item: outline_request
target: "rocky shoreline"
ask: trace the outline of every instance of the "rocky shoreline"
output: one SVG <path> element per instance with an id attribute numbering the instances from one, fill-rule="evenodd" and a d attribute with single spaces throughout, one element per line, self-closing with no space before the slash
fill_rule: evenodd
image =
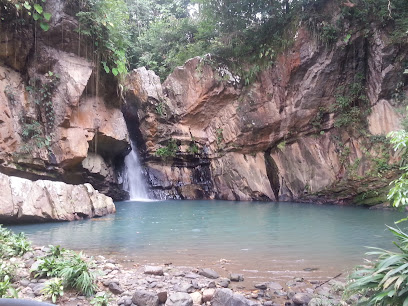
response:
<path id="1" fill-rule="evenodd" d="M 93 270 L 97 275 L 97 290 L 95 297 L 109 296 L 109 305 L 119 305 L 130 306 L 137 305 L 156 306 L 160 305 L 173 306 L 211 305 L 215 306 L 230 305 L 289 305 L 352 305 L 357 301 L 356 295 L 346 301 L 341 299 L 345 284 L 335 279 L 326 282 L 310 280 L 299 277 L 282 284 L 272 280 L 255 284 L 254 288 L 246 288 L 240 285 L 246 275 L 232 273 L 226 278 L 221 277 L 215 270 L 167 264 L 159 266 L 139 265 L 135 264 L 132 268 L 126 268 L 115 260 L 101 256 L 91 257 L 81 254 L 86 261 L 93 262 L 94 266 Z M 44 295 L 44 289 L 49 279 L 43 278 L 36 278 L 32 271 L 36 269 L 43 258 L 49 254 L 50 248 L 46 247 L 35 247 L 21 257 L 12 257 L 2 261 L 16 266 L 15 276 L 11 284 L 19 293 L 18 298 L 22 299 L 51 302 Z M 57 300 L 57 305 L 92 305 L 92 297 L 87 297 L 71 290 Z"/>

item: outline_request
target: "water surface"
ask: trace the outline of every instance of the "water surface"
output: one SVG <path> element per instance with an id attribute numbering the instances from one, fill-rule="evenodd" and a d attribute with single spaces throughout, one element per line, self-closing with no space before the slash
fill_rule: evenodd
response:
<path id="1" fill-rule="evenodd" d="M 393 225 L 394 221 L 399 220 L 404 214 L 392 211 L 370 210 L 364 208 L 287 203 L 232 202 L 222 201 L 178 201 L 132 202 L 116 202 L 117 214 L 97 219 L 72 222 L 13 226 L 9 227 L 16 232 L 24 231 L 35 244 L 44 245 L 51 244 L 95 254 L 110 254 L 141 263 L 151 262 L 206 266 L 216 265 L 224 269 L 244 271 L 247 275 L 274 275 L 281 278 L 290 277 L 304 273 L 303 269 L 314 268 L 319 270 L 313 272 L 315 277 L 329 277 L 348 270 L 355 265 L 361 263 L 367 246 L 391 248 L 390 235 L 383 224 Z"/>

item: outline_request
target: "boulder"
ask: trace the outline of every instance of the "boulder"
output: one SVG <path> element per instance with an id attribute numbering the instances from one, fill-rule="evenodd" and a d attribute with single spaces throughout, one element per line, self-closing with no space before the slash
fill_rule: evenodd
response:
<path id="1" fill-rule="evenodd" d="M 292 301 L 293 301 L 295 305 L 307 305 L 313 297 L 313 295 L 308 293 L 297 293 L 292 297 Z"/>
<path id="2" fill-rule="evenodd" d="M 229 279 L 232 281 L 237 282 L 244 281 L 244 277 L 243 274 L 240 274 L 232 273 L 229 275 Z"/>
<path id="3" fill-rule="evenodd" d="M 202 294 L 199 292 L 194 292 L 190 294 L 191 297 L 193 301 L 194 306 L 195 305 L 201 305 L 203 303 L 202 298 Z"/>
<path id="4" fill-rule="evenodd" d="M 165 304 L 167 306 L 193 306 L 193 301 L 192 297 L 188 294 L 187 293 L 177 292 L 178 293 L 171 294 L 167 300 Z"/>
<path id="5" fill-rule="evenodd" d="M 234 294 L 233 290 L 227 289 L 217 289 L 212 300 L 212 306 L 251 306 L 258 305 L 258 304 L 251 301 L 239 294 Z"/>
<path id="6" fill-rule="evenodd" d="M 205 303 L 211 301 L 213 298 L 216 290 L 214 289 L 205 289 L 204 291 L 203 289 L 202 300 Z"/>
<path id="7" fill-rule="evenodd" d="M 158 275 L 160 276 L 164 274 L 163 271 L 163 267 L 159 266 L 145 266 L 144 271 L 145 274 Z"/>
<path id="8" fill-rule="evenodd" d="M 144 290 L 138 290 L 133 294 L 132 298 L 132 302 L 137 305 L 140 306 L 158 306 L 159 304 L 159 298 L 157 294 L 153 292 L 151 292 Z"/>
<path id="9" fill-rule="evenodd" d="M 207 268 L 202 269 L 199 273 L 199 274 L 208 278 L 215 279 L 219 278 L 219 274 L 215 271 L 211 269 Z"/>
<path id="10" fill-rule="evenodd" d="M 80 185 L 71 185 L 60 182 L 41 180 L 33 182 L 26 179 L 15 177 L 10 177 L 0 173 L 0 184 L 3 188 L 0 189 L 0 204 L 4 203 L 4 205 L 0 205 L 0 221 L 9 222 L 55 221 L 69 221 L 87 218 L 97 217 L 116 212 L 115 206 L 111 198 L 101 194 L 93 188 L 90 184 Z M 30 197 L 25 196 L 30 193 Z"/>

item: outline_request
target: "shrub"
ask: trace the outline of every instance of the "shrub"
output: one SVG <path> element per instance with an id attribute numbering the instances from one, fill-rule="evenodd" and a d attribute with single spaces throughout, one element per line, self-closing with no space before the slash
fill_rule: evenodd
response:
<path id="1" fill-rule="evenodd" d="M 377 248 L 370 248 L 374 250 L 366 255 L 375 255 L 379 257 L 369 266 L 359 266 L 355 272 L 351 274 L 349 283 L 346 290 L 346 295 L 350 295 L 357 292 L 363 296 L 358 305 L 408 305 L 408 235 L 398 228 L 387 227 L 398 240 L 395 244 L 399 250 L 398 252 L 393 252 Z"/>
<path id="2" fill-rule="evenodd" d="M 52 302 L 55 304 L 58 298 L 64 295 L 62 280 L 57 278 L 53 280 L 52 280 L 47 283 L 45 288 L 42 291 L 46 297 L 51 298 Z"/>

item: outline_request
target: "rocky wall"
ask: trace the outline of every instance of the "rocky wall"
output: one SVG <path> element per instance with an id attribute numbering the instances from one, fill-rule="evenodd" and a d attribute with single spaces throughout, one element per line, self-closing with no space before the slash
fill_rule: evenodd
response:
<path id="1" fill-rule="evenodd" d="M 116 91 L 115 80 L 99 71 L 99 62 L 94 61 L 92 45 L 77 33 L 78 23 L 71 13 L 67 3 L 63 1 L 51 1 L 46 3 L 44 9 L 52 14 L 49 31 L 45 32 L 28 24 L 19 28 L 10 28 L 5 20 L 1 25 L 0 65 L 0 172 L 32 179 L 51 179 L 75 184 L 90 183 L 100 191 L 118 200 L 126 198 L 127 194 L 122 189 L 115 170 L 129 150 L 129 139 L 126 124 L 120 108 L 121 100 Z"/>
<path id="2" fill-rule="evenodd" d="M 273 65 L 259 74 L 253 83 L 244 86 L 244 82 L 210 56 L 193 58 L 174 71 L 162 85 L 154 73 L 143 68 L 136 69 L 128 76 L 126 98 L 128 116 L 136 118 L 137 124 L 130 129 L 138 131 L 135 135 L 146 164 L 146 171 L 151 187 L 163 197 L 176 198 L 214 198 L 230 200 L 268 200 L 368 204 L 383 203 L 390 180 L 398 175 L 398 157 L 385 139 L 386 134 L 401 127 L 400 121 L 403 116 L 404 102 L 396 98 L 397 83 L 403 85 L 398 90 L 407 93 L 407 84 L 403 64 L 408 58 L 406 48 L 393 44 L 381 29 L 372 29 L 373 35 L 368 37 L 361 31 L 355 31 L 348 41 L 341 39 L 331 45 L 323 44 L 305 26 L 299 26 L 291 48 L 279 56 Z M 358 90 L 360 97 L 353 109 L 340 109 L 340 99 L 348 99 L 351 90 Z M 208 163 L 205 183 L 193 183 L 193 175 L 200 171 L 200 163 L 191 163 L 192 159 Z M 161 155 L 174 144 L 178 147 L 171 157 Z M 352 115 L 357 108 L 358 115 Z M 189 192 L 195 190 L 195 197 Z"/>

